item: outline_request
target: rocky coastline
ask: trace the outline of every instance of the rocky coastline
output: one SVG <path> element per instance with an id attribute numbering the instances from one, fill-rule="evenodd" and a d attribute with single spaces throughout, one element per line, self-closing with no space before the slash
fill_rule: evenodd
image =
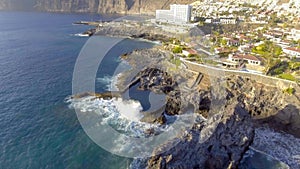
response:
<path id="1" fill-rule="evenodd" d="M 277 141 L 267 142 L 258 134 L 262 130 L 272 133 L 285 133 L 292 136 L 294 140 L 293 144 L 300 146 L 300 123 L 299 100 L 295 96 L 284 93 L 280 88 L 268 86 L 264 84 L 258 83 L 253 79 L 245 78 L 235 75 L 224 77 L 220 79 L 206 75 L 212 85 L 207 88 L 198 88 L 194 91 L 188 91 L 183 86 L 192 75 L 183 68 L 178 68 L 178 70 L 173 72 L 172 77 L 178 81 L 177 87 L 171 87 L 169 93 L 176 92 L 182 96 L 175 95 L 171 95 L 171 102 L 173 107 L 167 107 L 174 112 L 179 109 L 182 110 L 182 103 L 189 103 L 198 109 L 194 112 L 198 116 L 205 117 L 205 121 L 195 122 L 192 129 L 186 131 L 187 135 L 178 136 L 180 143 L 170 150 L 164 152 L 164 146 L 158 147 L 156 151 L 160 151 L 164 153 L 147 159 L 140 160 L 138 166 L 142 168 L 238 168 L 241 160 L 246 151 L 251 147 L 262 149 L 263 143 L 268 147 L 275 146 Z M 157 83 L 158 79 L 165 79 L 165 77 L 150 73 L 154 64 L 157 68 L 164 64 L 165 71 L 169 72 L 167 66 L 169 62 L 167 52 L 154 48 L 140 51 L 135 51 L 123 57 L 133 68 L 147 66 L 139 77 L 146 80 L 141 80 L 140 87 L 141 90 L 149 90 L 155 92 L 159 92 L 168 85 Z M 284 157 L 289 155 L 288 151 L 283 153 L 271 154 L 277 159 L 287 164 L 292 168 L 300 168 L 300 163 L 295 159 L 288 159 Z M 120 78 L 119 86 L 125 86 L 121 83 L 126 81 L 126 72 Z M 284 150 L 287 148 L 283 145 L 278 145 L 278 149 Z M 171 114 L 164 111 L 169 115 L 175 115 L 185 113 L 183 112 Z M 143 57 L 144 65 L 138 57 Z M 299 151 L 299 147 L 293 151 L 293 153 Z"/>
<path id="2" fill-rule="evenodd" d="M 201 72 L 204 78 L 195 87 L 191 88 L 196 72 L 188 70 L 182 65 L 178 66 L 172 63 L 173 54 L 163 49 L 159 45 L 149 49 L 137 50 L 123 55 L 122 59 L 130 64 L 131 69 L 123 73 L 118 79 L 117 87 L 122 91 L 131 88 L 132 78 L 138 86 L 138 90 L 149 91 L 159 94 L 166 94 L 166 99 L 165 106 L 160 111 L 152 112 L 143 121 L 151 123 L 158 123 L 162 125 L 168 122 L 166 116 L 179 116 L 192 107 L 197 120 L 192 122 L 193 128 L 185 130 L 184 135 L 180 135 L 176 138 L 180 142 L 170 150 L 165 150 L 166 145 L 159 146 L 153 153 L 158 154 L 150 158 L 133 160 L 132 168 L 220 168 L 238 168 L 245 154 L 251 147 L 267 153 L 276 159 L 283 162 L 293 169 L 300 168 L 300 162 L 297 156 L 300 151 L 300 104 L 297 97 L 284 92 L 282 88 L 266 85 L 249 78 L 236 75 L 229 75 L 222 77 L 210 76 L 205 72 Z M 128 28 L 124 29 L 121 24 L 119 27 L 107 26 L 100 29 L 95 35 L 118 36 L 136 38 L 142 38 L 154 41 L 168 41 L 175 35 L 171 34 L 158 33 L 149 28 L 143 27 Z M 108 95 L 104 94 L 98 94 L 99 97 L 120 97 L 120 95 Z M 291 144 L 286 146 L 285 141 Z"/>

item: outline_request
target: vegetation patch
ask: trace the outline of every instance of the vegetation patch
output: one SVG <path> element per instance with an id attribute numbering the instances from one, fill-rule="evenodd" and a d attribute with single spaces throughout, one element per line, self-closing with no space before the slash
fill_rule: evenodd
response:
<path id="1" fill-rule="evenodd" d="M 292 81 L 296 81 L 296 79 L 293 75 L 286 73 L 282 73 L 284 74 L 281 74 L 278 76 L 279 78 L 288 80 Z"/>
<path id="2" fill-rule="evenodd" d="M 295 89 L 291 87 L 284 89 L 283 92 L 288 94 L 291 95 L 295 93 Z"/>
<path id="3" fill-rule="evenodd" d="M 181 60 L 179 58 L 175 58 L 171 60 L 171 63 L 175 64 L 177 68 L 178 67 L 181 65 Z"/>

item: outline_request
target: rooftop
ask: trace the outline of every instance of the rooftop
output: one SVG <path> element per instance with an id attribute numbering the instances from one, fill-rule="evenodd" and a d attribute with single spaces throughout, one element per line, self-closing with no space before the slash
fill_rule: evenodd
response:
<path id="1" fill-rule="evenodd" d="M 300 53 L 300 48 L 289 47 L 284 49 L 288 50 L 293 51 Z"/>
<path id="2" fill-rule="evenodd" d="M 246 54 L 235 54 L 231 57 L 236 58 L 240 58 L 248 60 L 260 61 L 258 58 L 252 55 Z"/>

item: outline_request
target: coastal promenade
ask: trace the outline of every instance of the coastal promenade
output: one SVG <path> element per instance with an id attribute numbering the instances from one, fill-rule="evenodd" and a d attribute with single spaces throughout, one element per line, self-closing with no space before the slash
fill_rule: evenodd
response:
<path id="1" fill-rule="evenodd" d="M 207 75 L 212 76 L 219 77 L 231 75 L 236 75 L 249 78 L 263 84 L 276 87 L 279 87 L 283 89 L 290 87 L 291 87 L 295 88 L 298 93 L 300 86 L 295 82 L 287 80 L 269 76 L 255 73 L 253 72 L 248 72 L 236 70 L 231 70 L 214 67 L 189 61 L 183 58 L 179 58 L 188 70 L 189 69 L 196 72 L 200 72 Z"/>

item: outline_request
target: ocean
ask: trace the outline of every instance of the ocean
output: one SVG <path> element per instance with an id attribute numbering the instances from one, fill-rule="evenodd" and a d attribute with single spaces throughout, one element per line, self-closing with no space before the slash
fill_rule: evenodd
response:
<path id="1" fill-rule="evenodd" d="M 0 136 L 0 169 L 38 168 L 69 168 L 73 169 L 78 168 L 116 169 L 128 168 L 132 160 L 109 153 L 93 142 L 84 132 L 70 103 L 65 101 L 72 95 L 72 76 L 77 57 L 88 38 L 73 36 L 86 30 L 90 26 L 78 25 L 72 25 L 73 22 L 83 20 L 110 20 L 119 16 L 109 16 L 85 14 L 68 14 L 25 12 L 0 12 Z M 108 54 L 97 73 L 96 82 L 96 91 L 101 92 L 109 90 L 109 85 L 113 79 L 112 72 L 121 62 L 119 55 L 140 48 L 148 48 L 153 46 L 152 43 L 133 40 L 125 40 L 113 48 Z M 241 168 L 259 168 L 260 165 L 252 161 L 266 161 L 264 156 L 250 152 Z M 144 100 L 141 104 L 144 109 L 150 105 Z M 272 160 L 265 166 L 272 166 Z M 108 37 L 99 37 L 106 41 Z"/>
<path id="2" fill-rule="evenodd" d="M 118 16 L 107 16 L 84 14 L 63 14 L 28 12 L 0 12 L 0 125 L 0 168 L 4 169 L 37 168 L 106 168 L 104 169 L 126 168 L 130 165 L 131 159 L 119 157 L 108 152 L 102 149 L 87 136 L 82 129 L 77 119 L 75 111 L 71 109 L 65 99 L 72 94 L 72 78 L 74 66 L 79 53 L 88 38 L 78 37 L 73 35 L 88 30 L 89 26 L 72 25 L 73 22 L 83 20 L 107 20 L 116 18 Z M 100 92 L 106 90 L 111 78 L 110 70 L 121 61 L 117 58 L 122 53 L 138 48 L 152 47 L 150 43 L 128 40 L 128 42 L 123 42 L 120 47 L 110 53 L 108 58 L 97 74 L 97 91 Z"/>

